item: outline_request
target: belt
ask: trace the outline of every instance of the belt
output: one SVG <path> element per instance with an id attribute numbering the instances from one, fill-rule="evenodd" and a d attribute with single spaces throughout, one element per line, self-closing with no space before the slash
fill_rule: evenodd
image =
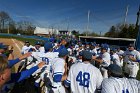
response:
<path id="1" fill-rule="evenodd" d="M 134 65 L 134 63 L 128 63 L 126 64 Z"/>
<path id="2" fill-rule="evenodd" d="M 134 65 L 135 64 L 139 66 L 139 63 L 137 62 L 134 62 L 130 63 L 126 63 L 129 64 Z"/>
<path id="3" fill-rule="evenodd" d="M 58 88 L 51 85 L 48 85 L 52 88 Z"/>

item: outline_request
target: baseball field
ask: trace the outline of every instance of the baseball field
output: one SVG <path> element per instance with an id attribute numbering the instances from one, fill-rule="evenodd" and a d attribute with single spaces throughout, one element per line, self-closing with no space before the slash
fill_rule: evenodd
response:
<path id="1" fill-rule="evenodd" d="M 24 43 L 24 41 L 28 40 L 29 42 L 30 40 L 33 45 L 35 41 L 35 39 L 19 38 L 15 39 L 17 38 L 10 38 L 0 37 L 0 42 L 6 44 L 6 45 L 10 45 L 13 46 L 14 50 L 13 54 L 14 52 L 14 58 L 16 58 L 20 56 L 21 56 L 21 48 L 23 47 Z M 19 65 L 19 63 L 15 65 L 13 69 L 13 71 L 16 71 Z M 140 69 L 137 76 L 137 79 L 140 80 Z"/>

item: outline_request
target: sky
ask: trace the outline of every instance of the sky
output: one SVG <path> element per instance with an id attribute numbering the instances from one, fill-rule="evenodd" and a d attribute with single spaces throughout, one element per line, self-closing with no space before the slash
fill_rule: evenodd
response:
<path id="1" fill-rule="evenodd" d="M 135 24 L 136 22 L 136 14 L 138 10 L 140 2 L 140 0 L 0 0 L 0 11 L 4 11 L 8 13 L 16 22 L 23 20 L 30 21 L 35 25 L 40 27 L 51 28 L 62 30 L 77 30 L 81 32 L 86 31 L 87 27 L 87 23 L 90 32 L 94 32 L 99 34 L 100 32 L 103 34 L 108 31 L 112 25 L 115 25 L 120 23 L 124 23 L 126 8 L 128 5 L 128 14 L 126 18 L 126 23 Z M 88 11 L 90 11 L 89 16 L 89 25 L 88 22 Z"/>

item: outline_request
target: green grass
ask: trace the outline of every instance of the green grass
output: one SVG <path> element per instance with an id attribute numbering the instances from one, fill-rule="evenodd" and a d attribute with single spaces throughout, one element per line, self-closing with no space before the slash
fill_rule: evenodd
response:
<path id="1" fill-rule="evenodd" d="M 0 34 L 0 38 L 7 38 L 11 39 L 12 38 L 25 42 L 25 41 L 29 41 L 31 45 L 34 45 L 36 41 L 40 41 L 44 42 L 42 40 L 36 39 L 27 38 L 23 38 L 18 36 L 1 36 Z"/>

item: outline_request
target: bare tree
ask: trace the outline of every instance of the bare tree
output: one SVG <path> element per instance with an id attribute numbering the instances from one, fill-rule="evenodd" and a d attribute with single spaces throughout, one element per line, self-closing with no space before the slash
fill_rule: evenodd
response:
<path id="1" fill-rule="evenodd" d="M 0 14 L 0 28 L 1 32 L 5 32 L 4 29 L 8 29 L 7 28 L 9 24 L 9 22 L 11 19 L 8 13 L 7 13 L 3 11 L 1 11 Z"/>
<path id="2" fill-rule="evenodd" d="M 18 22 L 17 23 L 17 30 L 22 34 L 33 35 L 35 28 L 35 26 L 29 21 L 24 21 L 26 20 Z"/>

